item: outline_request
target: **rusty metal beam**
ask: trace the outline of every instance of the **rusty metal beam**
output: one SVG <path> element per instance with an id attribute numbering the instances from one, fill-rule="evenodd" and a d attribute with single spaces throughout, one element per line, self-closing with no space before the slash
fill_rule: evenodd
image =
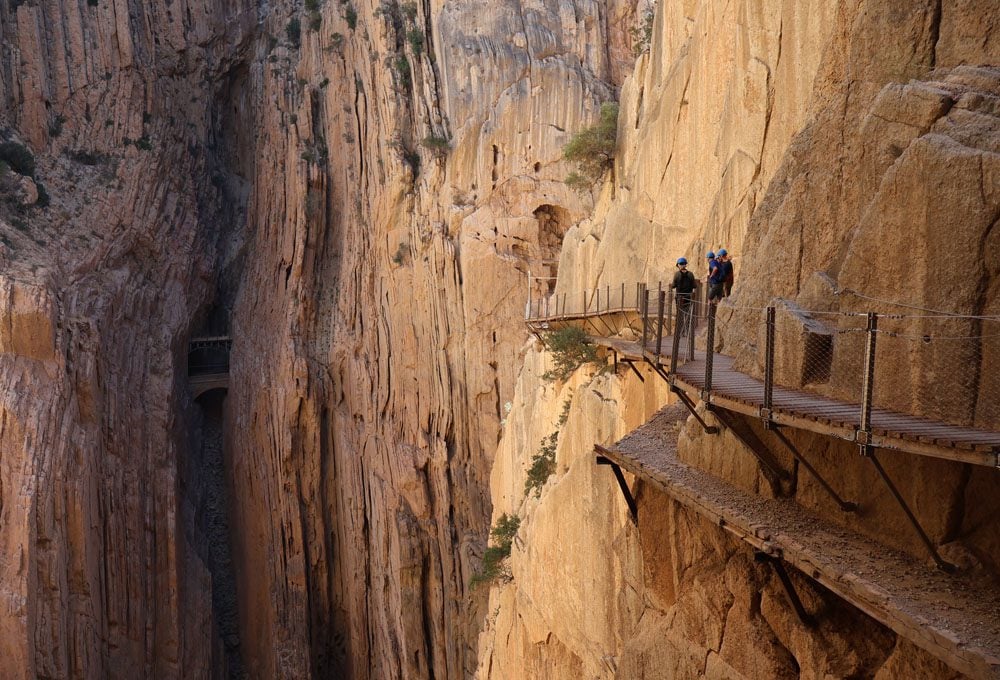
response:
<path id="1" fill-rule="evenodd" d="M 928 536 L 879 461 L 873 449 L 866 457 L 872 462 L 878 473 L 901 508 L 934 560 L 939 569 L 947 573 L 952 573 L 956 570 L 956 566 L 944 560 L 940 555 L 936 547 Z"/>
<path id="2" fill-rule="evenodd" d="M 615 476 L 624 499 L 628 507 L 633 524 L 638 524 L 638 514 L 637 505 L 633 497 L 630 489 L 625 479 L 622 471 L 619 465 L 613 461 L 602 455 L 597 455 L 596 462 L 599 465 L 606 465 L 610 466 Z"/>

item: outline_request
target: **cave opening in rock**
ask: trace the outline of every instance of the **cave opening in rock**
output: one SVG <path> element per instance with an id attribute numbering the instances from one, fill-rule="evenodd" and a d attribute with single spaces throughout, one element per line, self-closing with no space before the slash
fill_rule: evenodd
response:
<path id="1" fill-rule="evenodd" d="M 554 292 L 558 268 L 559 256 L 565 235 L 570 226 L 571 219 L 569 211 L 560 206 L 549 204 L 542 204 L 532 212 L 538 224 L 538 259 L 532 266 L 532 270 L 538 272 L 540 276 L 545 277 L 541 281 L 543 290 L 538 292 L 545 294 L 550 294 Z"/>

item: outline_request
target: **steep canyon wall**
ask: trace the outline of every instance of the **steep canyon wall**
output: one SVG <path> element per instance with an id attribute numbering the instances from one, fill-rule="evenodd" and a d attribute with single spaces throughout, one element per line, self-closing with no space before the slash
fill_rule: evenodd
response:
<path id="1" fill-rule="evenodd" d="M 931 661 L 846 607 L 828 631 L 839 643 L 796 637 L 780 600 L 735 545 L 661 498 L 642 495 L 643 514 L 658 518 L 638 533 L 627 524 L 612 484 L 589 463 L 590 445 L 627 433 L 667 399 L 657 382 L 582 373 L 560 387 L 541 380 L 547 361 L 520 324 L 529 271 L 537 291 L 662 278 L 676 257 L 722 243 L 736 252 L 743 300 L 803 295 L 813 271 L 828 270 L 853 286 L 865 286 L 865 239 L 900 238 L 904 223 L 938 224 L 913 204 L 909 217 L 885 220 L 915 187 L 941 187 L 927 202 L 947 214 L 961 203 L 969 242 L 988 241 L 997 199 L 988 192 L 973 206 L 959 189 L 972 180 L 991 186 L 997 75 L 982 69 L 932 74 L 932 69 L 996 62 L 996 19 L 985 3 L 728 3 L 692 0 L 657 3 L 650 50 L 634 61 L 633 46 L 649 2 L 554 2 L 164 2 L 31 0 L 0 5 L 0 116 L 4 140 L 30 148 L 37 169 L 7 168 L 0 211 L 0 530 L 1 646 L 15 677 L 220 677 L 234 648 L 250 677 L 555 677 L 579 675 L 634 677 L 646 667 L 746 675 L 756 662 L 780 675 L 795 666 L 845 675 L 853 669 L 925 668 Z M 197 414 L 184 378 L 186 344 L 213 308 L 229 314 L 234 345 L 221 434 L 239 637 L 211 604 L 222 587 L 197 522 L 202 495 Z M 622 98 L 615 177 L 588 197 L 566 188 L 562 144 L 618 96 Z M 504 512 L 523 515 L 510 585 L 470 589 L 492 519 Z M 556 477 L 537 498 L 523 494 L 525 464 L 554 429 L 560 429 Z M 937 536 L 954 539 L 975 533 L 980 560 L 996 554 L 997 540 L 977 511 L 940 524 Z M 734 445 L 690 435 L 683 452 L 687 459 L 712 468 Z M 918 465 L 908 486 L 928 518 L 945 515 L 941 501 L 921 491 L 936 470 Z M 949 470 L 950 498 L 989 491 L 992 479 Z M 756 472 L 739 459 L 717 473 L 753 488 Z M 957 143 L 968 174 L 948 175 Z M 749 346 L 751 338 L 734 332 L 724 341 Z M 824 508 L 805 484 L 803 501 Z"/>
<path id="2" fill-rule="evenodd" d="M 653 286 L 672 275 L 674 259 L 684 254 L 703 273 L 702 253 L 724 244 L 736 257 L 737 287 L 730 305 L 720 308 L 721 347 L 752 372 L 761 370 L 759 311 L 778 297 L 812 310 L 901 312 L 893 302 L 940 310 L 993 315 L 995 300 L 990 248 L 1000 210 L 993 186 L 997 125 L 998 50 L 995 9 L 979 3 L 664 3 L 657 10 L 652 47 L 622 86 L 618 158 L 591 216 L 566 232 L 556 290 L 571 295 L 596 286 L 645 281 Z M 823 612 L 816 630 L 800 627 L 775 578 L 724 532 L 639 481 L 633 483 L 642 521 L 634 528 L 610 472 L 593 465 L 592 443 L 610 444 L 668 401 L 628 370 L 614 377 L 585 367 L 563 385 L 540 377 L 550 365 L 540 344 L 529 350 L 492 473 L 494 521 L 506 512 L 522 518 L 510 561 L 512 580 L 492 587 L 486 627 L 480 639 L 479 677 L 959 677 L 957 673 L 829 593 L 797 578 L 809 610 Z M 997 577 L 997 532 L 982 519 L 993 510 L 997 480 L 994 470 L 886 452 L 881 456 L 920 521 L 950 560 Z M 922 558 L 928 556 L 898 508 L 851 446 L 799 434 L 793 442 L 818 461 L 821 474 L 865 508 L 856 516 L 842 514 L 809 476 L 798 475 L 794 498 L 813 511 Z M 994 390 L 982 362 L 945 379 L 946 357 L 881 354 L 877 382 L 911 398 L 894 406 L 917 413 L 931 410 L 934 394 L 953 394 L 971 384 Z M 743 446 L 729 434 L 708 436 L 692 423 L 678 433 L 680 459 L 747 491 L 770 497 L 772 490 Z M 537 498 L 524 492 L 525 473 L 543 438 L 558 431 L 556 472 Z M 974 261 L 970 277 L 952 276 L 961 267 L 951 257 Z M 565 425 L 555 425 L 570 398 Z"/>

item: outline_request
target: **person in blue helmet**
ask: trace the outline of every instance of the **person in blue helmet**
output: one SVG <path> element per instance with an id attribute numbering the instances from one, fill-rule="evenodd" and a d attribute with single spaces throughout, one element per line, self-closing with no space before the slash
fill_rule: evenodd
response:
<path id="1" fill-rule="evenodd" d="M 708 287 L 708 302 L 715 304 L 724 297 L 723 275 L 721 269 L 721 264 L 714 252 L 709 251 L 706 256 L 708 260 L 708 268 L 709 272 L 707 277 Z"/>
<path id="2" fill-rule="evenodd" d="M 677 272 L 668 288 L 675 291 L 677 308 L 681 321 L 678 331 L 681 335 L 689 333 L 690 326 L 693 294 L 697 286 L 697 281 L 693 273 L 687 270 L 687 259 L 681 256 L 676 262 Z"/>
<path id="3" fill-rule="evenodd" d="M 734 280 L 734 266 L 730 256 L 727 250 L 723 248 L 717 252 L 717 256 L 723 279 L 723 291 L 724 297 L 730 297 Z"/>

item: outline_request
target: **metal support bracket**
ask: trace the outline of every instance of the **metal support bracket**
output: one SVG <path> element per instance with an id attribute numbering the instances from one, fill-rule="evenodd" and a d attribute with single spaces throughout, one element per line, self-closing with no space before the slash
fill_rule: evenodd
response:
<path id="1" fill-rule="evenodd" d="M 596 462 L 599 465 L 607 465 L 611 467 L 620 488 L 621 492 L 628 507 L 633 524 L 638 525 L 638 515 L 637 506 L 620 466 L 613 461 L 602 455 L 597 455 Z"/>
<path id="2" fill-rule="evenodd" d="M 938 552 L 936 547 L 928 536 L 888 475 L 873 450 L 868 456 L 880 476 L 916 531 L 940 570 L 950 574 L 956 571 L 957 567 L 943 559 Z"/>
<path id="3" fill-rule="evenodd" d="M 769 564 L 781 583 L 790 602 L 797 616 L 802 624 L 807 627 L 813 627 L 816 623 L 815 617 L 807 612 L 781 560 L 769 554 L 759 551 L 754 551 L 754 557 L 756 561 Z"/>
<path id="4" fill-rule="evenodd" d="M 853 502 L 843 500 L 832 487 L 804 457 L 794 444 L 791 442 L 779 428 L 776 427 L 771 430 L 787 449 L 819 483 L 844 512 L 856 512 L 858 508 L 857 504 Z"/>
<path id="5" fill-rule="evenodd" d="M 634 362 L 628 359 L 621 359 L 620 362 L 626 364 L 635 374 L 641 382 L 645 383 L 645 378 L 635 365 Z"/>
<path id="6" fill-rule="evenodd" d="M 702 417 L 697 411 L 695 405 L 684 391 L 671 384 L 671 391 L 678 396 L 679 399 L 683 404 L 701 425 L 706 433 L 711 434 L 718 434 L 720 428 L 708 425 Z"/>
<path id="7" fill-rule="evenodd" d="M 770 486 L 775 496 L 787 496 L 794 495 L 794 487 L 795 479 L 781 467 L 779 462 L 774 456 L 767 445 L 737 416 L 721 409 L 712 411 L 717 418 L 757 460 L 761 471 Z"/>

